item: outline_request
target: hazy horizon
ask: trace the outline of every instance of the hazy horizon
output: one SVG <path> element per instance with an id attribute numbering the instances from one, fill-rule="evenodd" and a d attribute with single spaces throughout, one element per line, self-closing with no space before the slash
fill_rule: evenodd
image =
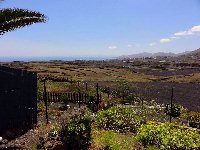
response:
<path id="1" fill-rule="evenodd" d="M 128 55 L 111 56 L 108 56 L 104 55 L 106 56 L 99 55 L 101 56 L 96 55 L 90 56 L 79 55 L 69 56 L 16 56 L 18 57 L 13 56 L 9 56 L 3 57 L 5 56 L 0 56 L 0 62 L 4 62 L 19 61 L 23 61 L 27 62 L 32 61 L 42 61 L 59 60 L 67 61 L 82 60 L 107 60 L 119 58 L 123 56 L 136 55 L 138 54 L 149 53 L 153 54 L 158 53 L 163 53 L 161 52 L 154 52 L 156 53 L 146 52 L 145 51 L 143 52 L 130 54 Z M 179 54 L 183 54 L 181 53 L 174 53 L 173 54 L 177 55 Z M 172 53 L 170 52 L 163 52 L 166 53 Z M 186 51 L 184 52 L 188 52 L 190 51 Z"/>
<path id="2" fill-rule="evenodd" d="M 66 61 L 83 60 L 104 60 L 113 59 L 117 57 L 101 56 L 42 56 L 44 57 L 40 56 L 23 56 L 19 57 L 21 56 L 16 57 L 8 56 L 6 57 L 0 57 L 0 62 L 5 62 L 22 61 L 26 62 L 35 61 L 48 61 L 59 60 Z"/>

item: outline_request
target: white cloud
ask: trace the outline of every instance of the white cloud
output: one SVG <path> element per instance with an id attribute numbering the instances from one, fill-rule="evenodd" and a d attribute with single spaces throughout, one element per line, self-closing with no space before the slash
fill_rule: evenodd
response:
<path id="1" fill-rule="evenodd" d="M 170 38 L 172 39 L 180 39 L 180 37 L 173 36 L 173 37 Z"/>
<path id="2" fill-rule="evenodd" d="M 200 32 L 200 25 L 196 25 L 198 26 L 193 26 L 193 27 L 185 31 L 177 32 L 173 34 L 176 36 L 184 36 L 193 35 L 197 33 L 198 32 Z"/>
<path id="3" fill-rule="evenodd" d="M 200 25 L 196 25 L 198 26 L 194 26 L 187 30 L 174 33 L 172 37 L 160 39 L 160 43 L 166 43 L 170 42 L 175 39 L 180 39 L 182 37 L 191 35 L 195 35 L 200 36 Z M 156 45 L 153 43 L 148 44 L 151 46 L 152 46 Z"/>
<path id="4" fill-rule="evenodd" d="M 186 31 L 185 31 L 174 33 L 175 36 L 183 36 L 192 35 L 194 33 L 190 30 Z"/>
<path id="5" fill-rule="evenodd" d="M 164 39 L 160 39 L 160 43 L 166 43 L 171 42 L 171 39 L 167 38 L 162 38 Z"/>
<path id="6" fill-rule="evenodd" d="M 150 46 L 154 46 L 158 43 L 153 42 L 148 45 Z"/>
<path id="7" fill-rule="evenodd" d="M 117 46 L 113 45 L 112 45 L 107 48 L 111 49 L 117 49 Z"/>
<path id="8" fill-rule="evenodd" d="M 142 45 L 138 44 L 128 44 L 127 47 L 129 48 L 134 47 L 138 48 Z"/>
<path id="9" fill-rule="evenodd" d="M 200 32 L 200 25 L 196 26 L 195 26 L 191 28 L 191 31 L 194 32 Z"/>

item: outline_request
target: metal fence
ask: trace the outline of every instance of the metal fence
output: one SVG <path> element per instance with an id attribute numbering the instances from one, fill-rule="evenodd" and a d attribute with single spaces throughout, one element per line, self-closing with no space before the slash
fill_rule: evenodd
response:
<path id="1" fill-rule="evenodd" d="M 21 128 L 25 128 L 29 127 L 34 124 L 37 123 L 37 74 L 32 72 L 29 72 L 25 70 L 11 68 L 3 66 L 0 66 L 0 131 L 10 129 Z"/>
<path id="2" fill-rule="evenodd" d="M 96 104 L 101 102 L 101 95 L 100 93 L 98 99 L 97 96 L 90 96 L 89 94 L 83 93 L 60 93 L 48 92 L 46 93 L 47 99 L 47 101 L 50 102 L 62 102 L 64 101 L 62 97 L 64 95 L 65 95 L 65 99 L 70 103 L 77 103 L 88 104 L 92 103 Z M 42 94 L 45 95 L 45 93 Z"/>

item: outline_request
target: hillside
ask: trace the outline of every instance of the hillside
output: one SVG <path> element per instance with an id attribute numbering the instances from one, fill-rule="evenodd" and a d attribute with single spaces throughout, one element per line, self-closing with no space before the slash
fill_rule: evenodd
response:
<path id="1" fill-rule="evenodd" d="M 161 52 L 153 53 L 149 53 L 145 52 L 131 55 L 124 55 L 117 58 L 118 59 L 131 59 L 140 58 L 138 59 L 143 58 L 149 58 L 149 57 L 153 58 L 158 57 L 162 57 L 163 60 L 165 58 L 163 57 L 168 57 L 168 59 L 172 61 L 172 60 L 174 61 L 183 62 L 181 61 L 186 62 L 195 62 L 195 63 L 200 61 L 200 47 L 199 49 L 192 51 L 188 51 L 181 53 L 176 54 L 174 53 L 168 52 L 170 53 Z"/>
<path id="2" fill-rule="evenodd" d="M 156 57 L 161 56 L 162 57 L 169 56 L 173 57 L 171 56 L 177 56 L 177 54 L 173 53 L 169 52 L 171 53 L 160 52 L 154 53 L 143 52 L 143 53 L 134 54 L 130 55 L 127 55 L 119 56 L 118 59 L 132 59 L 137 58 L 152 57 Z"/>
<path id="3" fill-rule="evenodd" d="M 200 61 L 200 47 L 199 49 L 189 52 L 189 53 L 178 56 L 179 59 L 184 60 L 191 60 Z"/>

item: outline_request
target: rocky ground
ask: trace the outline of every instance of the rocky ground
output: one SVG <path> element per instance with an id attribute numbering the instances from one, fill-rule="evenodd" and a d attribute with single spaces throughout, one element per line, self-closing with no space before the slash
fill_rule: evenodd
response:
<path id="1" fill-rule="evenodd" d="M 26 131 L 18 130 L 17 132 L 15 131 L 7 131 L 5 135 L 1 141 L 0 139 L 0 150 L 17 150 L 21 149 L 32 150 L 37 149 L 38 146 L 43 145 L 49 149 L 55 149 L 59 147 L 63 146 L 61 140 L 59 143 L 59 139 L 48 139 L 48 133 L 50 130 L 52 125 L 66 123 L 70 118 L 71 117 L 76 114 L 81 110 L 85 109 L 84 105 L 79 109 L 77 105 L 70 105 L 72 106 L 68 109 L 64 111 L 58 111 L 56 112 L 62 115 L 60 115 L 49 113 L 49 124 L 46 124 L 45 114 L 38 113 L 38 124 L 31 129 Z M 55 103 L 51 105 L 55 107 Z M 48 111 L 51 112 L 51 110 Z"/>

